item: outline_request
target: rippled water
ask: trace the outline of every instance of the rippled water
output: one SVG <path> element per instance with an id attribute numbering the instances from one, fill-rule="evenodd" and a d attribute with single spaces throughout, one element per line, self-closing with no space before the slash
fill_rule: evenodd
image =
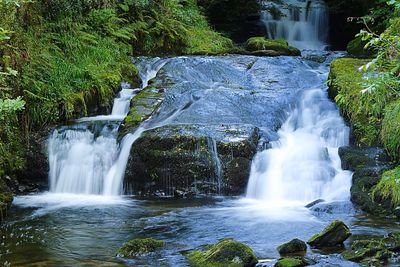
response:
<path id="1" fill-rule="evenodd" d="M 349 202 L 341 202 L 331 205 L 322 205 L 314 212 L 299 206 L 267 206 L 261 202 L 239 198 L 203 198 L 187 200 L 165 199 L 146 200 L 134 198 L 79 197 L 75 195 L 45 194 L 38 196 L 17 197 L 5 224 L 0 227 L 1 244 L 0 253 L 0 264 L 11 263 L 11 266 L 167 266 L 186 266 L 187 262 L 183 253 L 209 243 L 213 243 L 222 238 L 233 237 L 251 246 L 260 258 L 275 260 L 278 256 L 276 249 L 278 245 L 295 237 L 306 240 L 332 220 L 340 218 L 349 224 L 356 235 L 385 234 L 398 226 L 385 220 L 385 224 L 356 213 Z M 152 237 L 166 241 L 166 247 L 158 253 L 134 260 L 124 260 L 116 257 L 116 251 L 125 242 L 134 237 Z M 326 266 L 327 262 L 336 266 L 354 266 L 353 263 L 342 261 L 339 256 L 321 256 L 310 251 L 310 256 L 319 258 L 320 266 Z"/>

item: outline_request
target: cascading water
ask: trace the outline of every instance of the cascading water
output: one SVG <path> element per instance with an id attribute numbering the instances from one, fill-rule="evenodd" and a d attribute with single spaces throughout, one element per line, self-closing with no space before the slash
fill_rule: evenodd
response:
<path id="1" fill-rule="evenodd" d="M 253 161 L 251 173 L 247 191 L 247 197 L 258 199 L 275 204 L 280 204 L 286 201 L 307 202 L 322 198 L 327 201 L 348 199 L 352 172 L 341 170 L 341 163 L 338 153 L 338 148 L 349 144 L 349 129 L 345 124 L 334 104 L 327 98 L 327 93 L 323 88 L 303 91 L 299 101 L 279 131 L 279 140 L 270 143 L 271 148 L 258 153 Z"/>
<path id="2" fill-rule="evenodd" d="M 290 0 L 277 3 L 265 0 L 261 2 L 264 9 L 261 13 L 261 19 L 266 28 L 268 39 L 285 39 L 292 45 L 300 49 L 323 50 L 326 46 L 327 42 L 328 22 L 328 13 L 326 5 L 322 0 L 310 0 L 306 1 L 298 0 Z"/>
<path id="3" fill-rule="evenodd" d="M 121 122 L 129 112 L 130 100 L 135 94 L 148 85 L 149 80 L 155 77 L 158 72 L 168 61 L 168 59 L 153 59 L 149 62 L 145 60 L 138 63 L 142 84 L 141 88 L 135 89 L 126 88 L 127 84 L 123 84 L 123 88 L 120 92 L 118 97 L 115 99 L 111 115 L 91 117 L 79 119 L 76 125 L 56 129 L 52 134 L 49 140 L 49 161 L 50 169 L 49 173 L 50 187 L 50 192 L 55 193 L 64 193 L 104 195 L 119 195 L 122 191 L 122 181 L 130 148 L 134 141 L 140 137 L 144 130 L 144 127 L 139 127 L 135 133 L 129 135 L 124 139 L 120 148 L 117 142 L 118 129 Z"/>

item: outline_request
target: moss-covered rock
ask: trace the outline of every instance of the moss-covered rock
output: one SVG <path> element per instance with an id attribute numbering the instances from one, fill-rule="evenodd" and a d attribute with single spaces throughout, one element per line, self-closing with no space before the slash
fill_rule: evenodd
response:
<path id="1" fill-rule="evenodd" d="M 296 48 L 288 45 L 288 42 L 284 40 L 275 40 L 267 39 L 263 37 L 252 37 L 247 40 L 246 45 L 246 49 L 255 55 L 264 56 L 300 56 L 302 52 Z"/>
<path id="2" fill-rule="evenodd" d="M 351 235 L 350 228 L 341 221 L 336 220 L 331 223 L 325 228 L 320 233 L 316 234 L 309 239 L 307 243 L 311 246 L 317 248 L 333 247 L 338 246 L 342 246 L 344 241 Z"/>
<path id="3" fill-rule="evenodd" d="M 307 250 L 307 246 L 305 242 L 301 240 L 297 239 L 294 239 L 290 241 L 279 246 L 277 249 L 280 255 L 299 255 L 303 256 L 306 252 Z"/>
<path id="4" fill-rule="evenodd" d="M 381 264 L 385 262 L 390 258 L 392 254 L 386 247 L 384 240 L 358 240 L 353 242 L 350 249 L 342 253 L 343 257 L 348 260 L 351 261 L 365 263 L 377 262 Z"/>
<path id="5" fill-rule="evenodd" d="M 126 188 L 130 188 L 135 192 L 144 195 L 154 194 L 173 195 L 177 191 L 182 191 L 183 195 L 204 194 L 224 194 L 235 195 L 243 193 L 246 187 L 250 171 L 251 159 L 256 154 L 258 139 L 258 128 L 247 125 L 234 125 L 228 126 L 212 125 L 181 124 L 165 126 L 145 132 L 134 144 L 132 148 L 125 178 L 127 184 Z"/>
<path id="6" fill-rule="evenodd" d="M 222 240 L 215 244 L 208 247 L 206 251 L 195 251 L 189 254 L 188 257 L 190 266 L 197 267 L 220 267 L 224 266 L 235 267 L 248 267 L 255 266 L 258 261 L 252 249 L 246 245 L 239 242 L 233 239 L 228 238 Z"/>
<path id="7" fill-rule="evenodd" d="M 286 258 L 282 258 L 278 260 L 274 266 L 275 267 L 301 267 L 309 265 L 307 261 L 303 258 L 299 257 L 290 257 Z"/>
<path id="8" fill-rule="evenodd" d="M 139 238 L 128 241 L 123 247 L 121 247 L 118 251 L 118 255 L 122 257 L 131 258 L 154 252 L 161 248 L 165 245 L 164 241 L 157 240 L 152 238 Z"/>

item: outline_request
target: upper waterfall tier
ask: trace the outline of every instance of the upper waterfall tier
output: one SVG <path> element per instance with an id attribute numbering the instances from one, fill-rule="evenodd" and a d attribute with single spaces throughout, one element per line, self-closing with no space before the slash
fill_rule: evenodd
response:
<path id="1" fill-rule="evenodd" d="M 261 19 L 266 28 L 268 38 L 273 39 L 286 39 L 291 45 L 300 49 L 321 50 L 325 49 L 327 45 L 328 28 L 329 26 L 328 11 L 324 1 L 316 0 L 303 1 L 301 0 L 292 0 L 282 1 L 278 3 L 266 0 L 261 2 L 264 8 L 261 12 Z"/>

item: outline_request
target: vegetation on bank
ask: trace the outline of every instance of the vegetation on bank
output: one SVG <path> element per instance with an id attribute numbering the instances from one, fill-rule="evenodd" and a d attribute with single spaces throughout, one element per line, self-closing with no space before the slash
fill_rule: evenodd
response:
<path id="1" fill-rule="evenodd" d="M 0 0 L 0 9 L 2 16 L 0 23 L 0 125 L 0 178 L 24 167 L 24 158 L 29 132 L 40 130 L 52 125 L 83 116 L 107 110 L 122 80 L 136 83 L 137 71 L 130 59 L 130 55 L 222 54 L 236 49 L 231 40 L 214 31 L 209 25 L 196 0 L 146 0 L 100 1 L 80 0 L 43 1 L 21 0 Z"/>
<path id="2" fill-rule="evenodd" d="M 348 58 L 341 58 L 332 62 L 329 80 L 330 94 L 336 101 L 343 114 L 348 118 L 352 125 L 356 144 L 371 146 L 383 146 L 394 162 L 398 164 L 400 160 L 400 1 L 396 0 L 387 1 L 387 8 L 379 9 L 379 5 L 367 16 L 361 19 L 366 28 L 347 46 L 354 56 L 370 56 L 370 59 Z M 369 198 L 385 206 L 391 206 L 393 212 L 400 203 L 400 187 L 400 177 L 399 166 L 391 170 L 384 172 L 379 182 L 368 191 Z M 384 202 L 389 202 L 389 205 Z"/>

